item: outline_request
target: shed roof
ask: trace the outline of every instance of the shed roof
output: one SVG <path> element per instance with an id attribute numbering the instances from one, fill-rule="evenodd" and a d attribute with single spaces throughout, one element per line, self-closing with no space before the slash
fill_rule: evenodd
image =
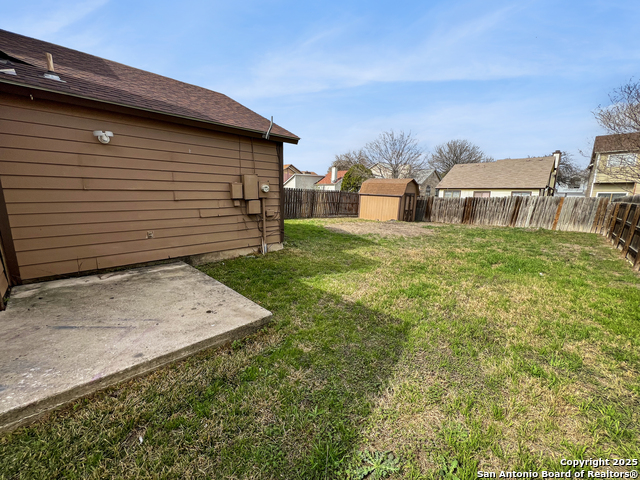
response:
<path id="1" fill-rule="evenodd" d="M 495 189 L 502 188 L 506 189 L 545 188 L 548 184 L 555 161 L 554 156 L 517 159 L 505 159 L 487 163 L 461 164 L 455 165 L 435 188 L 441 189 L 445 188 L 472 189 Z"/>
<path id="2" fill-rule="evenodd" d="M 223 94 L 74 50 L 0 29 L 0 58 L 10 63 L 0 64 L 3 69 L 13 69 L 15 74 L 0 73 L 0 83 L 17 85 L 87 99 L 229 127 L 260 133 L 268 131 L 270 121 Z M 296 144 L 300 138 L 274 123 L 270 134 L 278 140 Z M 55 73 L 62 81 L 45 78 L 47 65 L 45 52 L 52 54 L 55 67 Z"/>
<path id="3" fill-rule="evenodd" d="M 386 179 L 374 178 L 365 181 L 362 185 L 359 193 L 367 195 L 402 196 L 405 194 L 408 183 L 414 182 L 418 186 L 414 179 Z"/>

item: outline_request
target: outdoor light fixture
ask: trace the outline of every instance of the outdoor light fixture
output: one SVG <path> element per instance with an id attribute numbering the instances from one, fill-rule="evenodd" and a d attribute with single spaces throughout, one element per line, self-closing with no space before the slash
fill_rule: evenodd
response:
<path id="1" fill-rule="evenodd" d="M 110 142 L 110 138 L 113 137 L 113 133 L 110 131 L 94 131 L 93 134 L 98 139 L 100 143 L 104 144 L 108 144 Z"/>

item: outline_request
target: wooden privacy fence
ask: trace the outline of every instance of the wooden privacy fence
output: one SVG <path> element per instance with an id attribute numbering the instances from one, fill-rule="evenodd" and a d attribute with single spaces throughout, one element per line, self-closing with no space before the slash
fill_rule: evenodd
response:
<path id="1" fill-rule="evenodd" d="M 640 270 L 640 257 L 639 253 L 640 247 L 640 203 L 629 203 L 620 201 L 609 204 L 608 216 L 605 221 L 606 227 L 604 233 L 610 241 L 617 249 L 621 249 L 623 257 L 630 261 L 633 265 L 633 269 Z M 622 200 L 629 198 L 625 197 Z"/>
<path id="2" fill-rule="evenodd" d="M 594 232 L 597 226 L 603 226 L 608 199 L 576 197 L 513 197 L 447 199 L 436 197 L 429 197 L 424 220 L 432 222 L 496 226 L 505 226 L 529 228 L 542 228 L 554 230 L 589 232 Z"/>
<path id="3" fill-rule="evenodd" d="M 640 196 L 622 198 L 612 203 L 606 198 L 564 197 L 509 197 L 448 199 L 433 197 L 427 199 L 424 220 L 431 222 L 531 228 L 542 228 L 554 230 L 597 233 L 606 236 L 616 248 L 621 249 L 623 256 L 633 264 L 635 269 L 640 269 Z"/>
<path id="4" fill-rule="evenodd" d="M 415 220 L 416 222 L 421 221 L 425 218 L 426 208 L 427 210 L 428 201 L 429 197 L 418 197 L 417 201 L 416 202 L 416 213 Z"/>
<path id="5" fill-rule="evenodd" d="M 359 200 L 359 194 L 346 192 L 302 189 L 284 189 L 284 219 L 307 218 L 333 217 L 342 216 L 358 216 Z"/>

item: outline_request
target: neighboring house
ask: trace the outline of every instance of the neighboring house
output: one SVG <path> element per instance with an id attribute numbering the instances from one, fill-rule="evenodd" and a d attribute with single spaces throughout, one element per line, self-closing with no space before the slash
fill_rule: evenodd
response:
<path id="1" fill-rule="evenodd" d="M 285 182 L 293 175 L 303 173 L 291 164 L 287 164 L 283 166 L 283 181 Z"/>
<path id="2" fill-rule="evenodd" d="M 587 192 L 588 197 L 606 197 L 612 199 L 640 193 L 640 187 L 636 181 L 640 170 L 640 133 L 596 136 L 589 167 L 590 171 Z M 632 166 L 631 178 L 625 179 L 623 174 L 625 165 Z"/>
<path id="3" fill-rule="evenodd" d="M 370 169 L 374 177 L 375 178 L 393 179 L 393 172 L 389 164 L 381 163 L 375 163 Z M 412 165 L 401 165 L 397 168 L 399 169 L 400 178 L 415 178 L 413 177 L 421 172 L 412 170 Z"/>
<path id="4" fill-rule="evenodd" d="M 313 172 L 305 172 L 303 173 L 295 174 L 289 177 L 284 183 L 284 188 L 314 189 L 316 188 L 316 183 L 325 177 L 323 175 L 319 175 Z"/>
<path id="5" fill-rule="evenodd" d="M 587 184 L 586 180 L 581 182 L 575 183 L 565 184 L 558 182 L 556 186 L 556 191 L 554 196 L 563 197 L 585 197 L 586 192 L 587 188 Z"/>
<path id="6" fill-rule="evenodd" d="M 420 196 L 434 196 L 436 193 L 436 187 L 441 180 L 439 173 L 434 169 L 415 171 L 411 175 L 410 166 L 403 166 L 401 174 L 402 178 L 414 178 L 420 187 Z M 392 178 L 392 172 L 388 165 L 381 163 L 377 163 L 372 166 L 370 170 L 372 171 L 374 178 L 388 179 Z"/>
<path id="7" fill-rule="evenodd" d="M 315 188 L 323 190 L 334 191 L 340 191 L 341 189 L 342 180 L 344 176 L 348 170 L 337 171 L 337 167 L 331 167 L 328 173 L 319 181 L 315 184 Z"/>
<path id="8" fill-rule="evenodd" d="M 420 196 L 436 196 L 436 188 L 441 180 L 439 173 L 434 169 L 430 169 L 420 173 L 415 176 L 415 179 L 418 184 L 420 188 Z"/>
<path id="9" fill-rule="evenodd" d="M 283 242 L 282 206 L 283 142 L 296 144 L 300 138 L 224 95 L 67 48 L 0 30 L 0 133 L 2 137 L 0 165 L 0 231 L 5 269 L 12 284 L 55 276 L 194 255 L 194 261 L 252 251 L 261 247 L 265 234 L 267 245 Z M 266 225 L 262 225 L 261 212 L 267 216 Z"/>
<path id="10" fill-rule="evenodd" d="M 439 196 L 445 198 L 527 196 L 553 196 L 555 189 L 557 168 L 562 154 L 557 150 L 552 156 L 520 159 L 507 159 L 486 163 L 461 164 L 455 165 L 438 185 Z"/>
<path id="11" fill-rule="evenodd" d="M 374 178 L 391 178 L 391 169 L 386 165 L 381 163 L 377 163 L 370 167 L 370 169 Z"/>

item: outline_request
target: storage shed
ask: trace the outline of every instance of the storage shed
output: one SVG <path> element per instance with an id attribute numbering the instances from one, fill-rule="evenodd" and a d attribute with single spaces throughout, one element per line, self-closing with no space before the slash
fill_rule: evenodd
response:
<path id="1" fill-rule="evenodd" d="M 67 48 L 0 30 L 0 229 L 3 266 L 7 276 L 0 275 L 0 296 L 6 291 L 6 285 L 121 266 L 191 256 L 197 262 L 261 250 L 280 244 L 283 239 L 282 191 L 283 173 L 283 142 L 296 144 L 300 138 L 224 95 Z"/>
<path id="2" fill-rule="evenodd" d="M 391 220 L 410 221 L 414 221 L 416 212 L 416 200 L 419 193 L 419 186 L 415 180 L 411 179 L 369 179 L 362 184 L 360 191 L 360 201 L 359 218 L 383 221 Z"/>

